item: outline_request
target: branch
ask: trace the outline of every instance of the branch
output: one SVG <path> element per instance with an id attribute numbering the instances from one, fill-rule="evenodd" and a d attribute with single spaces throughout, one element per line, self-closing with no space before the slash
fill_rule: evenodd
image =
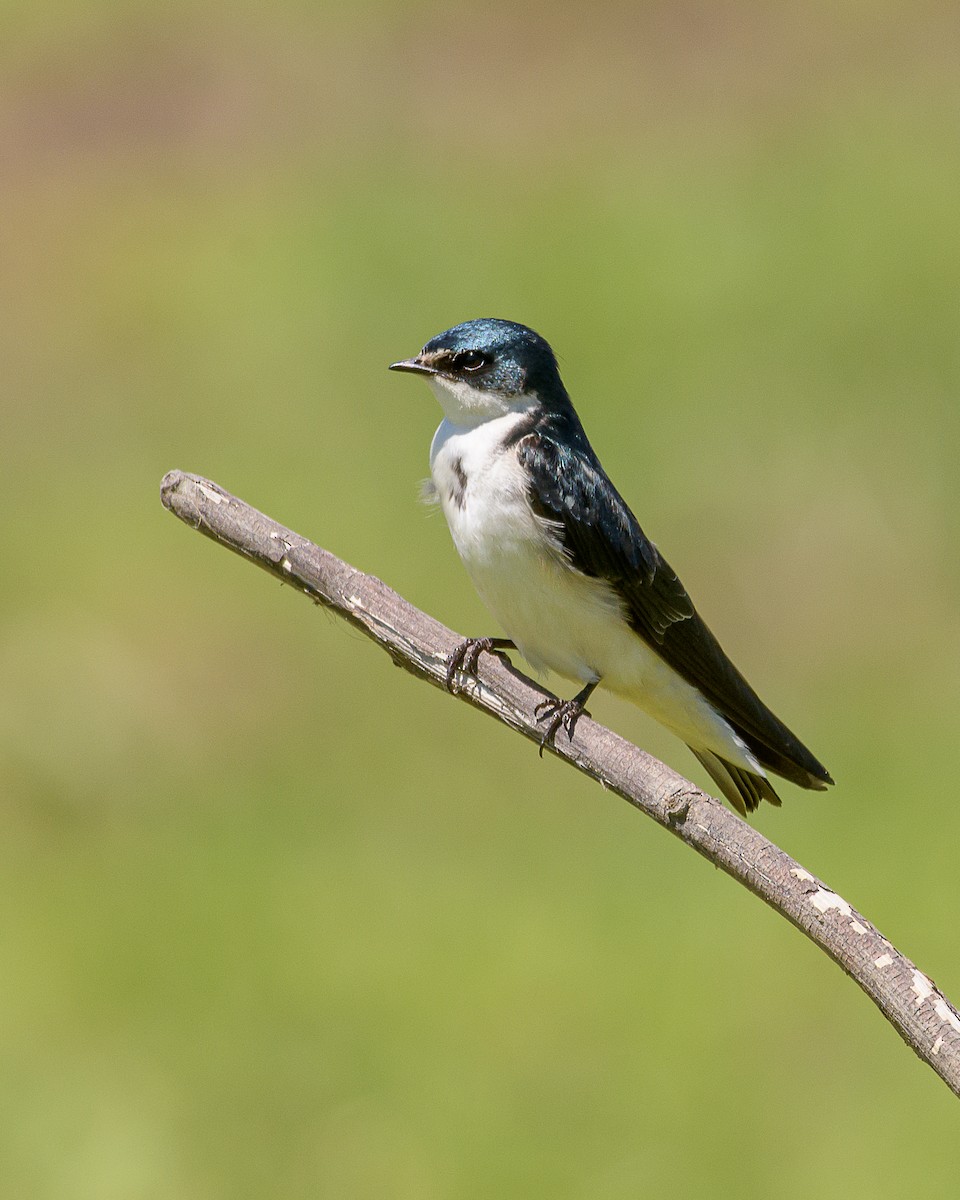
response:
<path id="1" fill-rule="evenodd" d="M 854 979 L 913 1050 L 960 1096 L 960 1014 L 939 989 L 847 902 L 727 808 L 662 763 L 585 716 L 577 724 L 572 742 L 563 737 L 548 749 L 635 806 L 754 893 L 803 932 Z M 175 470 L 167 474 L 161 484 L 161 503 L 188 525 L 248 558 L 321 605 L 333 610 L 378 643 L 397 665 L 439 688 L 445 688 L 446 659 L 462 639 L 375 578 L 362 573 L 315 544 L 271 520 L 208 480 Z M 499 656 L 483 655 L 476 679 L 465 679 L 457 696 L 538 743 L 543 733 L 534 716 L 535 707 L 548 695 Z"/>

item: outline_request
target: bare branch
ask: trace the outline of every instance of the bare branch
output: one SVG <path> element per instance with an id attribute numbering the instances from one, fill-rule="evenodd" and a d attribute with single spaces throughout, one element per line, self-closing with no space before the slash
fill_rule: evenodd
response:
<path id="1" fill-rule="evenodd" d="M 573 740 L 560 736 L 551 751 L 632 804 L 732 876 L 796 926 L 854 979 L 919 1057 L 928 1063 L 956 1094 L 960 1096 L 960 1014 L 934 984 L 842 898 L 730 810 L 665 765 L 585 716 L 577 724 Z M 187 524 L 244 556 L 340 615 L 376 641 L 399 666 L 443 689 L 447 657 L 463 639 L 412 605 L 379 580 L 357 570 L 320 547 L 268 518 L 213 483 L 175 470 L 167 474 L 161 484 L 162 503 Z M 483 655 L 476 679 L 465 679 L 458 697 L 539 743 L 542 733 L 533 709 L 548 695 L 499 656 Z"/>

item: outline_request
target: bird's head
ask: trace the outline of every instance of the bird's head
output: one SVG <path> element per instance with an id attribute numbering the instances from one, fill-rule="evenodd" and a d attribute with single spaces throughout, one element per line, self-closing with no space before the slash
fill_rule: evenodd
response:
<path id="1" fill-rule="evenodd" d="M 449 420 L 458 425 L 475 425 L 512 411 L 521 411 L 539 406 L 551 407 L 569 404 L 552 349 L 544 339 L 526 326 L 505 320 L 485 318 L 463 323 L 432 338 L 414 358 L 391 364 L 390 369 L 421 374 L 430 382 Z"/>

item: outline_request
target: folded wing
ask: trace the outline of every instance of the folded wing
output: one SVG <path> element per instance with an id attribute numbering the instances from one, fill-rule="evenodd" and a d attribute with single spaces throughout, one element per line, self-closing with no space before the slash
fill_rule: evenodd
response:
<path id="1" fill-rule="evenodd" d="M 529 500 L 536 514 L 555 523 L 559 538 L 572 566 L 584 574 L 606 580 L 621 597 L 632 627 L 682 678 L 697 688 L 738 733 L 762 766 L 804 787 L 821 789 L 833 781 L 826 769 L 762 701 L 726 655 L 696 609 L 678 577 L 643 532 L 637 520 L 605 474 L 584 435 L 554 439 L 547 430 L 535 430 L 518 441 L 517 453 L 530 478 Z"/>

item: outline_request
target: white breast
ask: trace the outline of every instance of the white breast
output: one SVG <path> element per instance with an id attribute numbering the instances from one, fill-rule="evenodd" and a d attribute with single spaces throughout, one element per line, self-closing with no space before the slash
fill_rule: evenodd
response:
<path id="1" fill-rule="evenodd" d="M 505 567 L 522 573 L 521 587 L 528 581 L 528 572 L 537 572 L 544 556 L 544 523 L 539 522 L 528 503 L 526 481 L 513 450 L 503 448 L 504 440 L 524 418 L 520 413 L 510 413 L 471 428 L 459 427 L 446 420 L 438 428 L 431 447 L 431 474 L 457 550 L 478 587 L 482 578 L 489 587 Z"/>

